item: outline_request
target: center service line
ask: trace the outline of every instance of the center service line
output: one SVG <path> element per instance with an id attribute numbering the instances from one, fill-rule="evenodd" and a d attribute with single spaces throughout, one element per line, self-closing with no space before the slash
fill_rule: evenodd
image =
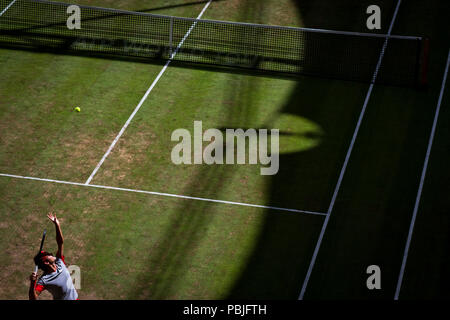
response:
<path id="1" fill-rule="evenodd" d="M 16 1 L 17 0 L 13 0 L 5 9 L 0 12 L 0 18 Z"/>
<path id="2" fill-rule="evenodd" d="M 197 23 L 197 21 L 195 21 L 177 47 L 175 51 L 165 65 L 151 85 L 139 103 L 122 128 L 119 133 L 113 141 L 110 146 L 85 183 L 85 184 L 89 185 L 93 178 L 113 149 L 120 138 L 123 134 L 130 123 L 147 98 L 150 93 L 153 89 L 161 77 L 165 72 L 171 62 L 173 58 L 176 54 Z M 205 6 L 198 16 L 196 20 L 200 19 L 213 0 L 210 0 Z"/>

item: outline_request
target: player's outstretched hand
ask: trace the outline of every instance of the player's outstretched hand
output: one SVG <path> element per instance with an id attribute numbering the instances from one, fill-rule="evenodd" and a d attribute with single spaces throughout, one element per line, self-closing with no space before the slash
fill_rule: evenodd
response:
<path id="1" fill-rule="evenodd" d="M 59 220 L 57 219 L 56 214 L 50 213 L 47 216 L 51 221 L 57 225 L 59 225 Z"/>

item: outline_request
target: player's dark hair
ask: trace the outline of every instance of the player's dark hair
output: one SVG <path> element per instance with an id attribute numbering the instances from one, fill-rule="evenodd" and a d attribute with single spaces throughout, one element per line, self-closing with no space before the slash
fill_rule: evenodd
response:
<path id="1" fill-rule="evenodd" d="M 53 254 L 48 252 L 42 251 L 38 253 L 34 258 L 35 265 L 37 265 L 39 269 L 44 270 L 45 266 L 45 265 L 41 259 L 47 256 L 52 256 Z"/>

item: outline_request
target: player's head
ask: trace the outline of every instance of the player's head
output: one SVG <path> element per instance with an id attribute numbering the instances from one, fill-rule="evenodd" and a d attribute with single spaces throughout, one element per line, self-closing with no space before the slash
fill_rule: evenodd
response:
<path id="1" fill-rule="evenodd" d="M 52 253 L 41 251 L 34 257 L 34 261 L 38 268 L 44 271 L 54 271 L 54 265 L 56 260 L 56 256 L 55 258 Z"/>

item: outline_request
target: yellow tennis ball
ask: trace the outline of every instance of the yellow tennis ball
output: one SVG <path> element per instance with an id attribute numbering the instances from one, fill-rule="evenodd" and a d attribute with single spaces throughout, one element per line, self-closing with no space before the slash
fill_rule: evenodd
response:
<path id="1" fill-rule="evenodd" d="M 76 107 L 75 110 L 76 112 L 80 112 L 82 110 L 78 107 Z"/>

